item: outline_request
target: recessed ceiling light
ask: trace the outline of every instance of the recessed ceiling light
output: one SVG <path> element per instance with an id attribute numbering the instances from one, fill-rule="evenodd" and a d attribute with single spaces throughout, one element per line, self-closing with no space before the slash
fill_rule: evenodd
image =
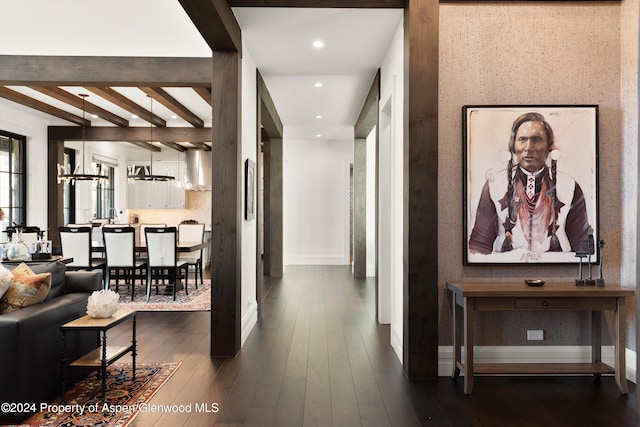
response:
<path id="1" fill-rule="evenodd" d="M 171 118 L 173 119 L 177 119 L 178 118 L 177 115 L 172 115 Z"/>
<path id="2" fill-rule="evenodd" d="M 323 87 L 323 84 L 320 82 L 316 82 L 314 85 L 314 87 L 318 88 Z"/>
<path id="3" fill-rule="evenodd" d="M 316 138 L 317 137 L 319 138 L 323 136 L 320 134 L 316 134 Z"/>
<path id="4" fill-rule="evenodd" d="M 135 115 L 135 114 L 130 117 L 133 119 L 137 119 L 138 117 L 138 115 Z"/>
<path id="5" fill-rule="evenodd" d="M 98 115 L 93 114 L 92 117 L 93 118 L 95 119 L 98 118 Z"/>
<path id="6" fill-rule="evenodd" d="M 322 119 L 323 116 L 321 115 L 316 115 L 315 118 L 318 119 Z"/>
<path id="7" fill-rule="evenodd" d="M 314 40 L 312 44 L 314 48 L 319 49 L 324 47 L 324 42 L 322 40 L 316 39 L 318 40 Z"/>

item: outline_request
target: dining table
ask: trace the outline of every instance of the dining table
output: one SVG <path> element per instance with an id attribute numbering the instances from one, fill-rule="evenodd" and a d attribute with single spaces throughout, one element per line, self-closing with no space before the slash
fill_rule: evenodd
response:
<path id="1" fill-rule="evenodd" d="M 203 242 L 178 242 L 176 248 L 178 252 L 193 252 L 208 247 L 209 242 L 205 241 Z M 94 242 L 91 247 L 92 252 L 105 252 L 105 246 L 101 243 L 98 244 Z M 147 250 L 146 245 L 135 245 L 135 252 L 146 252 Z"/>

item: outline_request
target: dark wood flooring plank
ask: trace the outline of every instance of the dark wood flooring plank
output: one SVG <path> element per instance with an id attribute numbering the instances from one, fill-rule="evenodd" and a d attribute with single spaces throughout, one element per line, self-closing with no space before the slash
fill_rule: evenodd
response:
<path id="1" fill-rule="evenodd" d="M 455 381 L 447 377 L 421 381 L 409 381 L 404 375 L 401 364 L 389 343 L 390 327 L 375 322 L 374 285 L 372 279 L 353 280 L 348 266 L 289 266 L 281 279 L 266 278 L 263 282 L 263 316 L 237 356 L 233 358 L 210 358 L 210 313 L 138 313 L 138 361 L 143 362 L 178 361 L 183 365 L 151 400 L 151 404 L 202 403 L 219 403 L 220 413 L 139 414 L 130 426 L 253 426 L 257 427 L 364 426 L 464 426 L 485 427 L 508 426 L 636 426 L 635 405 L 636 386 L 631 383 L 629 396 L 621 396 L 612 377 L 604 377 L 598 386 L 588 377 L 477 377 L 473 395 L 466 397 L 462 391 L 462 377 Z M 117 345 L 129 343 L 131 336 L 130 325 L 122 324 L 109 332 L 109 342 Z"/>

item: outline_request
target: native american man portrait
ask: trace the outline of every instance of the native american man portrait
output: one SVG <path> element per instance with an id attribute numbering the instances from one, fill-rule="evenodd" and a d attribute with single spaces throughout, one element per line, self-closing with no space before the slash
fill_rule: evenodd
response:
<path id="1" fill-rule="evenodd" d="M 470 254 L 484 254 L 507 253 L 518 249 L 535 254 L 554 252 L 594 252 L 588 236 L 593 228 L 589 222 L 587 205 L 582 188 L 574 178 L 558 168 L 560 153 L 557 148 L 553 129 L 542 114 L 537 112 L 525 112 L 513 120 L 508 146 L 509 158 L 503 168 L 489 171 L 479 196 L 472 229 L 468 241 L 468 249 Z"/>

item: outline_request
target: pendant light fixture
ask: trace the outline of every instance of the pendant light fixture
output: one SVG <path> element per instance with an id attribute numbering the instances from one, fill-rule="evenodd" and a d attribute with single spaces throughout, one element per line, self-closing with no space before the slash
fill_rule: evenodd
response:
<path id="1" fill-rule="evenodd" d="M 129 183 L 133 184 L 137 181 L 158 181 L 162 182 L 171 181 L 175 179 L 173 176 L 165 175 L 153 175 L 153 153 L 150 149 L 150 164 L 148 170 L 147 170 L 146 166 L 130 166 L 128 169 L 128 173 L 127 178 Z M 149 144 L 152 144 L 153 138 L 153 124 L 150 120 L 150 135 Z M 150 113 L 153 117 L 153 98 L 149 96 L 150 100 Z"/>
<path id="2" fill-rule="evenodd" d="M 103 181 L 109 178 L 105 175 L 98 172 L 100 171 L 94 171 L 94 173 L 85 173 L 85 138 L 85 104 L 86 98 L 90 95 L 81 93 L 78 96 L 82 97 L 83 122 L 82 127 L 82 161 L 81 166 L 77 166 L 72 172 L 70 165 L 57 164 L 57 183 L 69 183 L 73 184 L 77 181 Z"/>

